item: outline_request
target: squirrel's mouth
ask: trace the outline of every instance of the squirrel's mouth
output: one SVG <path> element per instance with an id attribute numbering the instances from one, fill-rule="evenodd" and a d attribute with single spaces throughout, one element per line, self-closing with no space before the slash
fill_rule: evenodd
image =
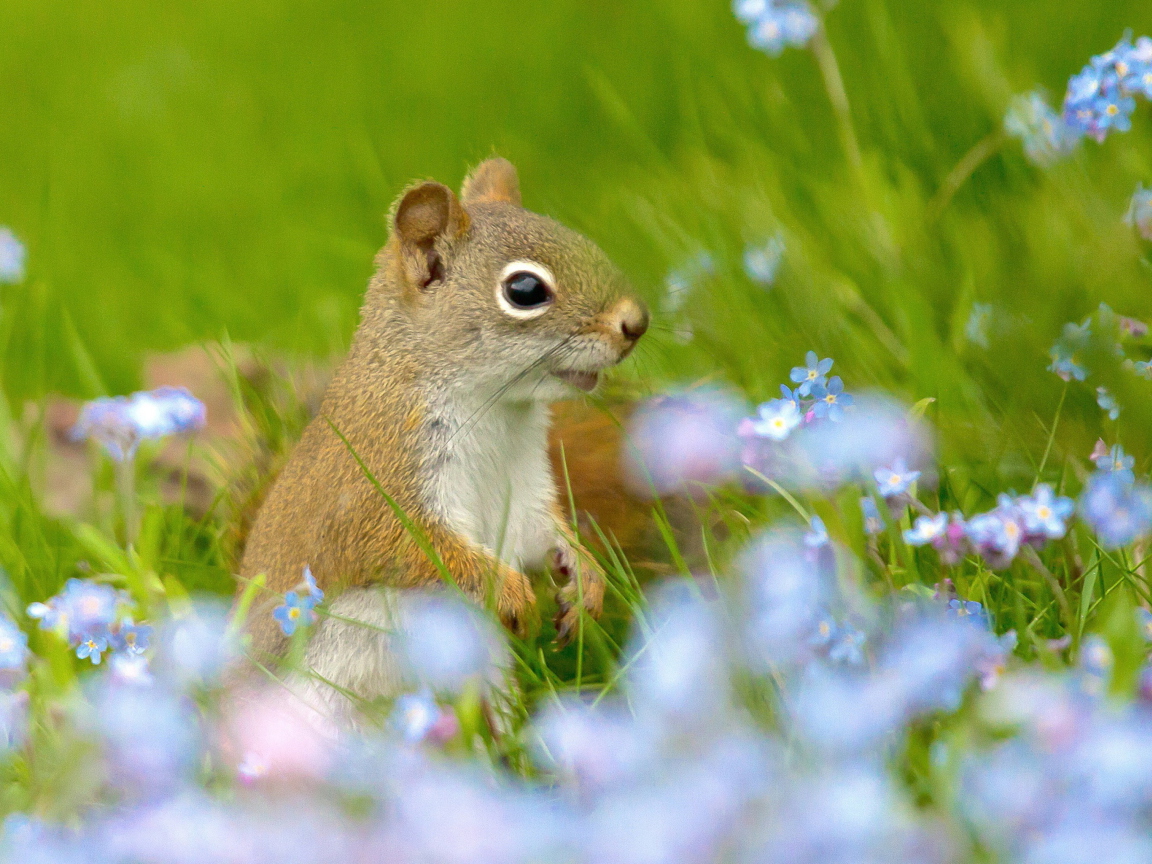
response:
<path id="1" fill-rule="evenodd" d="M 555 377 L 585 392 L 590 392 L 595 389 L 598 383 L 598 373 L 594 371 L 566 370 L 552 372 Z"/>

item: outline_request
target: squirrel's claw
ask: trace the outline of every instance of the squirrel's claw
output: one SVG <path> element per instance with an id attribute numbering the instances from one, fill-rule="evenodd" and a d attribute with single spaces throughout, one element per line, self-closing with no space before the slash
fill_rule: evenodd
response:
<path id="1" fill-rule="evenodd" d="M 594 618 L 598 618 L 602 611 L 605 582 L 603 572 L 595 560 L 584 551 L 565 544 L 554 551 L 553 560 L 555 571 L 565 579 L 565 583 L 557 593 L 556 597 L 558 608 L 554 621 L 557 632 L 556 641 L 558 647 L 567 646 L 577 630 L 582 607 L 579 600 L 583 600 L 583 610 Z"/>
<path id="2" fill-rule="evenodd" d="M 531 583 L 526 576 L 518 571 L 508 569 L 504 575 L 500 593 L 497 602 L 497 611 L 504 626 L 517 637 L 522 638 L 527 637 L 535 608 L 536 598 Z"/>

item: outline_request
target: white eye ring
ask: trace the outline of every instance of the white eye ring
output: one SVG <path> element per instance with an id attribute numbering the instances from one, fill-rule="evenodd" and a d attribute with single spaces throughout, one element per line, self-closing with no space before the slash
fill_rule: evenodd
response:
<path id="1" fill-rule="evenodd" d="M 503 268 L 497 282 L 495 291 L 497 302 L 502 312 L 511 317 L 521 320 L 529 320 L 539 317 L 547 312 L 551 307 L 551 303 L 528 309 L 519 308 L 513 305 L 505 295 L 505 282 L 513 273 L 524 272 L 531 273 L 543 282 L 554 296 L 556 292 L 556 281 L 550 269 L 540 263 L 528 260 L 517 260 L 509 263 Z"/>

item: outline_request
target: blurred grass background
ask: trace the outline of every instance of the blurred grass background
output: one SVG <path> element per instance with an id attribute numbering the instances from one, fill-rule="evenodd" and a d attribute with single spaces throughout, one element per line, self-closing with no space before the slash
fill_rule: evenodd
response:
<path id="1" fill-rule="evenodd" d="M 920 0 L 846 0 L 827 17 L 864 159 L 858 171 L 847 160 L 813 53 L 792 49 L 776 60 L 750 49 L 726 0 L 372 3 L 252 0 L 152 3 L 8 0 L 1 8 L 0 216 L 29 246 L 29 279 L 0 293 L 3 386 L 13 408 L 48 391 L 86 397 L 138 387 L 142 355 L 224 335 L 292 352 L 328 356 L 346 347 L 392 197 L 412 178 L 433 177 L 457 185 L 468 167 L 496 150 L 519 165 L 527 204 L 590 234 L 616 259 L 660 311 L 666 274 L 704 249 L 716 262 L 675 316 L 667 313 L 629 373 L 642 391 L 685 379 L 724 378 L 765 399 L 809 347 L 835 358 L 850 390 L 881 385 L 915 400 L 930 396 L 950 470 L 976 477 L 980 490 L 1030 485 L 1063 384 L 1044 369 L 1059 328 L 1107 301 L 1121 314 L 1151 317 L 1147 252 L 1121 220 L 1137 182 L 1152 183 L 1152 111 L 1141 105 L 1134 128 L 1045 172 L 1029 164 L 1012 140 L 981 165 L 937 217 L 933 199 L 964 154 L 999 128 L 1011 95 L 1043 85 L 1058 104 L 1068 77 L 1130 29 L 1152 32 L 1152 7 L 1139 2 L 924 2 Z M 1071 388 L 1056 454 L 1085 456 L 1102 427 L 1091 386 Z M 789 249 L 777 284 L 767 291 L 745 278 L 740 263 L 744 246 L 781 232 Z M 1152 417 L 1135 384 L 1114 377 L 1127 428 L 1142 429 Z M 985 348 L 964 335 L 975 303 L 992 304 Z M 1057 457 L 1047 471 L 1057 481 L 1068 464 Z M 1148 449 L 1139 439 L 1123 441 L 1144 460 Z M 691 323 L 692 341 L 673 338 Z"/>

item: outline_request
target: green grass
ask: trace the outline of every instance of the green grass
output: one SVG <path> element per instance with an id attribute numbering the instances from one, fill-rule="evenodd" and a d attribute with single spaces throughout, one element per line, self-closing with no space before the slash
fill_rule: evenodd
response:
<path id="1" fill-rule="evenodd" d="M 223 337 L 299 355 L 334 356 L 347 346 L 390 202 L 410 179 L 430 176 L 457 185 L 468 167 L 496 150 L 519 165 L 527 204 L 589 234 L 622 266 L 657 312 L 656 326 L 616 384 L 637 397 L 683 382 L 728 381 L 756 400 L 770 398 L 808 348 L 833 357 L 850 390 L 885 389 L 912 403 L 932 398 L 926 415 L 938 432 L 939 484 L 929 503 L 973 513 L 1010 488 L 1024 493 L 1039 479 L 1076 492 L 1096 438 L 1122 442 L 1149 469 L 1150 386 L 1105 367 L 1098 373 L 1126 406 L 1119 424 L 1103 419 L 1090 385 L 1065 385 L 1045 368 L 1060 327 L 1107 302 L 1120 314 L 1152 319 L 1150 251 L 1121 220 L 1137 183 L 1152 183 L 1152 107 L 1140 105 L 1134 128 L 1045 172 L 1026 162 L 1018 142 L 996 138 L 1011 95 L 1042 85 L 1059 99 L 1068 76 L 1130 29 L 1152 32 L 1152 7 L 1140 2 L 845 0 L 827 19 L 831 48 L 842 72 L 850 115 L 837 117 L 820 62 L 806 50 L 771 59 L 751 50 L 725 1 L 374 4 L 13 1 L 1 8 L 0 217 L 29 245 L 29 280 L 0 290 L 0 377 L 12 416 L 51 391 L 83 398 L 133 389 L 146 353 Z M 42 514 L 27 453 L 8 443 L 0 455 L 0 560 L 9 578 L 2 600 L 12 612 L 55 591 L 81 562 L 144 579 L 169 576 L 151 596 L 156 603 L 180 603 L 187 591 L 229 592 L 227 525 L 220 516 L 193 522 L 177 508 L 148 504 L 138 561 L 124 565 L 92 538 L 116 536 L 114 518 L 87 534 Z M 1066 595 L 1063 609 L 1049 582 L 1022 563 L 1000 575 L 970 563 L 945 575 L 932 557 L 892 544 L 872 578 L 931 585 L 944 575 L 1020 633 L 1026 654 L 1047 638 L 1093 629 L 1103 596 L 1124 585 L 1145 602 L 1150 589 L 1138 562 L 1099 549 L 1080 531 L 1046 560 Z M 626 562 L 609 559 L 614 588 L 606 626 L 588 625 L 583 653 L 546 654 L 543 641 L 520 652 L 532 698 L 570 686 L 612 683 L 627 619 L 641 607 L 639 588 Z M 713 509 L 733 531 L 712 550 L 721 570 L 753 527 L 791 512 L 785 502 L 718 493 Z M 781 277 L 770 290 L 750 283 L 740 267 L 744 245 L 782 232 L 788 246 Z M 666 275 L 703 250 L 716 262 L 676 313 L 663 296 Z M 862 551 L 850 495 L 831 503 L 807 500 Z M 976 303 L 993 304 L 988 348 L 967 340 L 964 329 Z M 990 152 L 961 183 L 949 185 L 959 163 L 983 141 Z M 259 412 L 254 421 L 289 439 L 299 419 Z M 37 688 L 62 688 L 71 680 L 59 656 Z M 690 324 L 692 341 L 674 338 Z"/>

